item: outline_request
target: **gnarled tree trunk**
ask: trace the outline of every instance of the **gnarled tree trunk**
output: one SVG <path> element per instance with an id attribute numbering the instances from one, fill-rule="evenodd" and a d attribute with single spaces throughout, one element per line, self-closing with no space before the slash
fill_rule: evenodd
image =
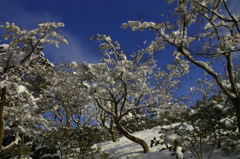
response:
<path id="1" fill-rule="evenodd" d="M 130 134 L 125 130 L 119 122 L 120 121 L 115 120 L 115 125 L 116 123 L 117 128 L 119 131 L 121 133 L 130 140 L 141 145 L 144 151 L 144 153 L 147 153 L 149 151 L 149 147 L 145 141 Z"/>

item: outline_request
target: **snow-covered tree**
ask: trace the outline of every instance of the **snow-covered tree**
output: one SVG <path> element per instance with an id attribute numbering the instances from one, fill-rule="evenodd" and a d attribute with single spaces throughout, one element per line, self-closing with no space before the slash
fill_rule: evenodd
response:
<path id="1" fill-rule="evenodd" d="M 44 48 L 44 44 L 54 44 L 58 47 L 59 42 L 67 43 L 66 39 L 55 31 L 60 27 L 64 27 L 64 23 L 42 23 L 38 25 L 38 28 L 31 30 L 22 30 L 13 23 L 11 24 L 7 22 L 5 25 L 0 25 L 0 27 L 6 30 L 6 34 L 1 37 L 9 43 L 0 45 L 0 87 L 1 91 L 0 93 L 1 97 L 0 108 L 0 153 L 3 154 L 21 142 L 24 143 L 24 136 L 30 136 L 39 135 L 42 129 L 48 129 L 50 126 L 48 121 L 39 113 L 42 109 L 38 103 L 41 98 L 40 93 L 36 93 L 31 84 L 27 79 L 26 76 L 33 77 L 37 74 L 36 72 L 47 72 L 52 64 L 45 58 L 42 51 Z M 15 135 L 15 141 L 14 141 L 3 148 L 2 143 L 4 131 L 12 132 L 13 134 L 8 135 Z M 39 88 L 38 91 L 42 91 Z"/>
<path id="2" fill-rule="evenodd" d="M 196 158 L 203 158 L 204 153 L 208 154 L 208 158 L 210 158 L 213 151 L 222 149 L 221 150 L 227 153 L 239 153 L 239 135 L 237 131 L 237 127 L 236 118 L 233 106 L 231 102 L 227 97 L 217 85 L 217 84 L 210 80 L 206 78 L 204 79 L 198 79 L 199 86 L 196 86 L 190 89 L 194 94 L 201 97 L 195 104 L 182 111 L 180 115 L 180 119 L 178 123 L 174 124 L 170 127 L 163 126 L 160 131 L 161 135 L 159 141 L 155 137 L 151 142 L 151 146 L 160 144 L 166 144 L 167 137 L 173 141 L 166 148 L 173 152 L 174 155 L 176 152 L 176 148 L 180 146 L 186 151 L 190 151 L 191 154 Z M 181 141 L 177 140 L 173 142 L 180 137 Z M 165 148 L 161 149 L 164 150 Z"/>
<path id="3" fill-rule="evenodd" d="M 212 153 L 216 150 L 221 150 L 227 153 L 234 153 L 238 154 L 240 150 L 239 143 L 239 136 L 236 130 L 236 118 L 232 112 L 233 107 L 232 107 L 230 102 L 225 100 L 222 96 L 222 91 L 218 95 L 214 95 L 207 99 L 198 102 L 193 106 L 182 113 L 181 118 L 181 122 L 176 124 L 171 127 L 162 127 L 160 131 L 160 140 L 155 139 L 151 141 L 151 146 L 161 144 L 165 144 L 167 148 L 162 148 L 162 150 L 168 149 L 174 153 L 172 154 L 176 154 L 177 147 L 181 147 L 186 153 L 191 153 L 191 155 L 198 159 L 202 159 L 205 152 L 205 156 L 207 154 L 208 158 L 211 158 Z"/>
<path id="4" fill-rule="evenodd" d="M 130 21 L 121 25 L 123 29 L 130 27 L 133 31 L 149 29 L 157 32 L 156 38 L 148 47 L 149 52 L 153 52 L 156 50 L 160 50 L 169 45 L 174 46 L 176 49 L 173 55 L 175 59 L 182 67 L 184 72 L 188 72 L 189 67 L 189 63 L 191 63 L 203 70 L 213 78 L 219 87 L 233 104 L 235 113 L 236 113 L 239 132 L 240 132 L 240 94 L 239 71 L 239 65 L 237 66 L 234 60 L 234 55 L 239 54 L 240 46 L 240 31 L 239 24 L 240 14 L 236 12 L 232 11 L 228 8 L 228 2 L 225 0 L 177 0 L 179 1 L 169 0 L 168 2 L 177 5 L 174 15 L 177 17 L 177 22 L 172 22 L 175 20 L 158 23 L 150 22 Z M 215 64 L 220 61 L 223 61 L 222 68 L 216 68 Z"/>
<path id="5" fill-rule="evenodd" d="M 108 116 L 109 121 L 103 124 L 110 124 L 109 127 L 114 123 L 118 131 L 129 139 L 139 144 L 143 147 L 145 153 L 149 151 L 148 146 L 145 141 L 132 135 L 124 128 L 122 123 L 127 120 L 137 118 L 139 115 L 144 115 L 160 105 L 162 101 L 164 101 L 169 98 L 169 94 L 160 93 L 159 85 L 156 86 L 156 79 L 159 79 L 159 75 L 154 76 L 154 71 L 156 68 L 156 62 L 151 55 L 144 50 L 140 50 L 134 53 L 128 59 L 126 54 L 121 50 L 120 45 L 117 41 L 112 41 L 111 36 L 101 35 L 97 35 L 94 37 L 100 44 L 100 49 L 103 53 L 102 63 L 93 64 L 83 63 L 87 73 L 92 79 L 85 83 L 89 90 L 83 94 L 88 96 L 84 97 L 89 99 Z"/>
<path id="6" fill-rule="evenodd" d="M 152 86 L 154 86 L 156 90 L 158 90 L 161 95 L 161 99 L 158 104 L 158 107 L 153 107 L 144 111 L 137 111 L 133 114 L 132 118 L 127 118 L 126 121 L 126 125 L 130 125 L 127 128 L 132 131 L 137 130 L 137 131 L 146 129 L 165 124 L 169 124 L 175 122 L 179 119 L 181 113 L 186 107 L 180 99 L 183 97 L 178 97 L 176 96 L 176 92 L 180 86 L 181 78 L 182 74 L 180 65 L 171 64 L 167 64 L 166 68 L 162 69 L 163 68 L 159 68 L 155 69 L 153 74 L 152 81 Z M 131 120 L 136 122 L 130 123 Z"/>
<path id="7" fill-rule="evenodd" d="M 64 61 L 55 66 L 55 69 L 53 73 L 45 78 L 47 79 L 49 83 L 44 91 L 44 100 L 42 100 L 43 105 L 49 108 L 47 113 L 45 113 L 45 116 L 54 121 L 58 128 L 56 131 L 53 131 L 42 137 L 42 141 L 37 142 L 42 146 L 47 145 L 49 148 L 54 147 L 64 155 L 70 157 L 78 157 L 82 158 L 82 155 L 88 155 L 92 153 L 90 150 L 92 145 L 100 140 L 102 132 L 94 125 L 96 119 L 98 115 L 95 106 L 91 104 L 88 99 L 83 97 L 83 95 L 87 89 L 86 85 L 84 81 L 88 78 L 84 71 L 86 71 L 76 61 L 70 62 L 63 60 Z M 49 141 L 49 137 L 53 138 Z"/>
<path id="8" fill-rule="evenodd" d="M 44 130 L 50 130 L 53 128 L 49 120 L 45 119 L 43 115 L 45 112 L 49 111 L 48 108 L 41 104 L 43 99 L 42 95 L 44 88 L 34 88 L 30 80 L 26 80 L 31 77 L 32 78 L 36 78 L 40 72 L 46 75 L 49 70 L 51 70 L 51 67 L 43 67 L 42 63 L 43 61 L 38 61 L 35 59 L 29 63 L 28 68 L 28 72 L 21 67 L 15 68 L 11 75 L 8 75 L 8 80 L 4 82 L 7 86 L 6 100 L 4 108 L 3 117 L 5 126 L 3 140 L 4 140 L 3 144 L 4 146 L 0 153 L 1 155 L 10 150 L 10 149 L 14 150 L 14 148 L 21 152 L 28 147 L 28 142 L 32 141 L 28 139 L 33 139 L 33 140 L 43 133 Z M 43 81 L 39 81 L 38 85 L 40 86 Z M 21 143 L 19 148 L 15 146 Z"/>
<path id="9" fill-rule="evenodd" d="M 51 81 L 47 88 L 45 93 L 46 97 L 46 103 L 51 109 L 52 114 L 49 116 L 53 117 L 56 122 L 60 123 L 61 127 L 65 132 L 65 136 L 69 136 L 70 131 L 73 127 L 79 129 L 84 126 L 90 125 L 93 121 L 93 117 L 95 117 L 95 108 L 91 105 L 89 105 L 86 99 L 80 97 L 83 92 L 84 94 L 84 89 L 87 89 L 83 82 L 82 78 L 83 71 L 79 65 L 75 62 L 67 63 L 69 62 L 65 62 L 59 64 L 56 68 L 55 73 L 48 79 Z"/>

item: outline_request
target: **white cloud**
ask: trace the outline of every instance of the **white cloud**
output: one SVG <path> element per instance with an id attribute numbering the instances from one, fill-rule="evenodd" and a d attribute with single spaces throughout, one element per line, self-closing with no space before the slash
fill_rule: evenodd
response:
<path id="1" fill-rule="evenodd" d="M 10 22 L 14 22 L 15 24 L 19 26 L 23 29 L 31 29 L 36 28 L 38 23 L 45 22 L 53 21 L 56 22 L 65 22 L 59 16 L 53 15 L 47 12 L 36 12 L 33 10 L 29 11 L 31 10 L 26 9 L 26 7 L 22 5 L 21 1 L 17 1 L 1 0 L 0 3 L 0 25 L 4 24 L 6 21 Z M 66 29 L 63 29 L 62 35 L 66 36 L 66 37 L 69 42 L 69 45 L 61 44 L 59 49 L 54 46 L 46 46 L 44 51 L 46 55 L 46 57 L 51 58 L 55 58 L 55 61 L 61 61 L 61 57 L 63 57 L 68 60 L 83 61 L 91 62 L 95 62 L 99 61 L 97 59 L 86 45 L 83 44 L 83 40 L 74 33 L 70 33 L 69 31 L 63 31 Z M 0 34 L 2 35 L 3 34 L 3 30 L 0 29 Z"/>
<path id="2" fill-rule="evenodd" d="M 57 48 L 54 45 L 50 46 L 46 46 L 44 52 L 46 56 L 46 57 L 50 58 L 50 61 L 53 57 L 57 62 L 61 61 L 62 56 L 65 59 L 69 61 L 78 61 L 83 62 L 83 61 L 95 63 L 95 62 L 99 62 L 100 57 L 96 55 L 97 53 L 92 52 L 89 47 L 90 46 L 85 46 L 87 42 L 87 38 L 86 41 L 84 41 L 77 36 L 72 33 L 64 31 L 62 34 L 65 36 L 69 43 L 68 45 L 62 44 L 58 45 L 61 47 Z"/>

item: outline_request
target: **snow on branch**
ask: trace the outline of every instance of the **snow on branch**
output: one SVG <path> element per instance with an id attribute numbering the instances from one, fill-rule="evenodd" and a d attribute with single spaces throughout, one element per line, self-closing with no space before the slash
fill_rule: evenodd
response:
<path id="1" fill-rule="evenodd" d="M 38 28 L 31 30 L 22 30 L 17 26 L 13 23 L 6 22 L 6 24 L 4 25 L 0 25 L 0 27 L 6 30 L 6 32 L 3 36 L 4 41 L 5 40 L 10 40 L 9 44 L 4 44 L 0 46 L 1 52 L 0 57 L 1 55 L 0 67 L 1 65 L 2 71 L 2 72 L 6 72 L 11 68 L 12 68 L 16 67 L 20 65 L 24 65 L 29 61 L 33 59 L 37 56 L 44 56 L 43 51 L 42 53 L 43 48 L 43 44 L 55 44 L 56 47 L 60 47 L 57 45 L 61 42 L 67 44 L 69 44 L 68 43 L 64 36 L 62 36 L 58 33 L 57 33 L 56 29 L 60 27 L 63 27 L 65 25 L 62 23 L 56 23 L 54 22 L 42 23 L 38 25 Z"/>

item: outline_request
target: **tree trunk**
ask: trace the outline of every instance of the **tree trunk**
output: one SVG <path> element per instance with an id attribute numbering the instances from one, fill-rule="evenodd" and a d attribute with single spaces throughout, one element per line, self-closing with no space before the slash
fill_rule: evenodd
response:
<path id="1" fill-rule="evenodd" d="M 232 100 L 235 110 L 237 119 L 237 125 L 239 134 L 240 132 L 240 96 Z"/>
<path id="2" fill-rule="evenodd" d="M 117 141 L 116 132 L 115 134 L 114 127 L 114 120 L 112 116 L 110 126 L 110 133 L 112 137 L 112 141 L 115 142 Z"/>
<path id="3" fill-rule="evenodd" d="M 4 134 L 4 124 L 3 115 L 4 107 L 6 99 L 6 89 L 5 87 L 3 88 L 1 94 L 2 92 L 1 97 L 0 112 L 0 151 L 2 148 L 2 142 Z"/>
<path id="4" fill-rule="evenodd" d="M 114 127 L 108 127 L 104 122 L 103 124 L 104 128 L 109 132 L 112 138 L 112 141 L 115 142 L 117 141 L 116 133 L 115 132 L 113 128 Z"/>
<path id="5" fill-rule="evenodd" d="M 116 133 L 115 133 L 113 124 L 114 124 L 113 118 L 112 120 L 111 118 L 110 127 L 107 126 L 105 122 L 106 121 L 102 119 L 102 123 L 104 127 L 110 134 L 112 138 L 112 141 L 115 142 L 117 141 Z"/>
<path id="6" fill-rule="evenodd" d="M 70 121 L 70 115 L 69 111 L 66 111 L 66 118 L 67 122 L 66 120 L 66 126 L 64 131 L 64 135 L 65 137 L 69 137 L 70 135 L 71 124 Z"/>
<path id="7" fill-rule="evenodd" d="M 130 134 L 123 128 L 119 122 L 120 121 L 115 120 L 115 125 L 116 123 L 117 128 L 119 131 L 121 133 L 130 140 L 141 145 L 144 151 L 144 153 L 147 153 L 149 151 L 149 147 L 145 141 Z"/>
<path id="8" fill-rule="evenodd" d="M 109 130 L 109 131 L 111 135 L 113 143 L 114 142 L 118 141 L 117 140 L 116 134 L 113 128 Z"/>
<path id="9" fill-rule="evenodd" d="M 24 147 L 24 134 L 22 134 L 21 141 L 21 145 L 20 146 L 18 159 L 22 159 L 22 155 Z"/>

